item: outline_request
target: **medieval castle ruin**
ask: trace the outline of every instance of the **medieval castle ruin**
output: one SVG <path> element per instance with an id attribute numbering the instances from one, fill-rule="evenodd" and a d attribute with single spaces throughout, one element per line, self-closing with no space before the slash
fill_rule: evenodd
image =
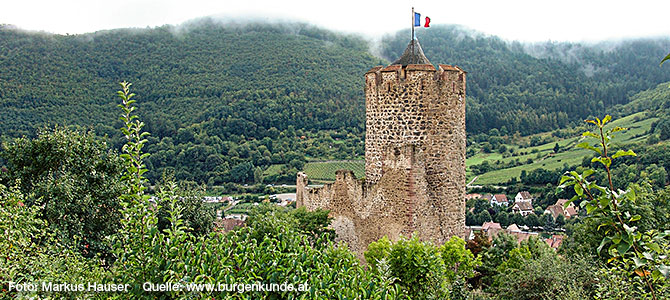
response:
<path id="1" fill-rule="evenodd" d="M 365 162 L 365 179 L 356 179 L 352 171 L 344 170 L 337 171 L 335 182 L 316 188 L 307 187 L 308 179 L 304 173 L 298 173 L 296 197 L 298 207 L 303 206 L 309 210 L 328 209 L 334 219 L 331 225 L 337 233 L 338 240 L 344 240 L 353 251 L 361 255 L 370 243 L 384 236 L 396 241 L 401 235 L 407 237 L 416 234 L 421 240 L 430 240 L 440 245 L 454 235 L 463 237 L 465 222 L 465 151 L 466 147 L 465 110 L 466 72 L 456 66 L 440 65 L 437 70 L 426 58 L 418 42 L 414 38 L 399 59 L 387 67 L 379 66 L 370 69 L 365 75 L 366 117 Z"/>

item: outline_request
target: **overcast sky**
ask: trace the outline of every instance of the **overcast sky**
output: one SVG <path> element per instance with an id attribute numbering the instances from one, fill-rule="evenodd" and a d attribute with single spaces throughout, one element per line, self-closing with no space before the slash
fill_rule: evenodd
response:
<path id="1" fill-rule="evenodd" d="M 208 16 L 307 22 L 327 29 L 376 37 L 410 27 L 412 6 L 424 16 L 430 16 L 432 24 L 458 24 L 488 34 L 496 35 L 509 40 L 532 41 L 594 41 L 632 37 L 657 36 L 670 36 L 670 0 L 655 1 L 602 1 L 580 0 L 546 1 L 539 0 L 517 1 L 440 0 L 422 1 L 314 0 L 310 1 L 226 0 L 119 0 L 115 1 L 99 0 L 2 0 L 0 7 L 0 23 L 11 24 L 23 29 L 43 31 L 62 34 L 86 33 L 104 29 L 132 27 L 153 27 L 168 24 L 176 25 L 191 19 Z"/>

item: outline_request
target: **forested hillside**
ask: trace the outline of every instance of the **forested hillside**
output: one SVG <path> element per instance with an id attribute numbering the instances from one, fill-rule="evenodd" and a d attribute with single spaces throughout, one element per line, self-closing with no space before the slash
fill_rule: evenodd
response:
<path id="1" fill-rule="evenodd" d="M 670 48 L 670 39 L 643 39 L 587 45 L 575 43 L 559 43 L 551 42 L 532 44 L 522 44 L 518 42 L 506 42 L 497 37 L 473 33 L 456 26 L 436 26 L 416 33 L 427 57 L 434 63 L 456 64 L 468 71 L 466 120 L 468 133 L 488 132 L 491 128 L 504 128 L 511 133 L 518 131 L 523 135 L 551 130 L 564 127 L 569 123 L 605 113 L 614 105 L 627 103 L 631 95 L 670 80 L 670 72 L 665 68 L 660 68 L 658 64 Z M 383 54 L 390 59 L 399 56 L 406 47 L 408 32 L 403 31 L 382 40 Z"/>
<path id="2" fill-rule="evenodd" d="M 361 39 L 338 35 L 303 24 L 277 25 L 220 26 L 212 21 L 200 21 L 177 28 L 168 26 L 152 29 L 117 30 L 72 36 L 26 33 L 9 29 L 0 29 L 0 88 L 3 108 L 10 113 L 2 116 L 3 131 L 7 134 L 28 134 L 31 129 L 46 122 L 65 122 L 87 125 L 114 118 L 113 103 L 108 96 L 120 80 L 133 81 L 153 133 L 162 136 L 172 135 L 175 129 L 210 119 L 217 119 L 234 126 L 224 126 L 233 133 L 262 138 L 272 126 L 284 131 L 289 125 L 309 130 L 355 127 L 362 129 L 363 115 L 361 76 L 371 65 L 379 64 L 379 60 L 366 52 L 367 46 Z"/>
<path id="3" fill-rule="evenodd" d="M 127 29 L 72 36 L 63 36 L 23 32 L 5 28 L 0 31 L 0 102 L 4 112 L 0 117 L 0 130 L 5 137 L 35 136 L 36 129 L 48 124 L 71 124 L 93 127 L 98 135 L 110 135 L 118 148 L 121 140 L 117 129 L 120 125 L 112 96 L 120 80 L 132 81 L 137 91 L 140 110 L 152 135 L 148 147 L 155 154 L 148 162 L 152 181 L 171 169 L 180 178 L 215 184 L 226 182 L 252 183 L 262 181 L 257 175 L 270 165 L 283 164 L 282 172 L 269 180 L 295 179 L 295 170 L 302 168 L 306 155 L 339 158 L 337 152 L 352 156 L 363 154 L 361 138 L 364 128 L 364 112 L 362 74 L 372 66 L 384 63 L 367 52 L 367 45 L 361 38 L 339 35 L 304 24 L 222 26 L 210 20 L 201 20 L 178 27 L 167 26 L 154 29 Z M 333 145 L 334 139 L 345 139 L 348 143 Z"/>
<path id="4" fill-rule="evenodd" d="M 382 39 L 383 59 L 370 55 L 370 45 L 360 37 L 338 34 L 303 24 L 259 24 L 239 25 L 204 19 L 177 26 L 167 26 L 151 29 L 123 29 L 69 36 L 25 32 L 6 26 L 0 28 L 0 108 L 0 130 L 3 139 L 25 135 L 35 137 L 37 129 L 49 124 L 79 125 L 93 128 L 97 135 L 108 135 L 117 149 L 122 143 L 117 129 L 120 125 L 112 97 L 118 81 L 133 81 L 142 117 L 151 132 L 147 149 L 154 154 L 148 160 L 149 178 L 153 181 L 166 171 L 176 174 L 176 178 L 218 185 L 226 182 L 249 183 L 294 181 L 296 172 L 312 159 L 360 159 L 363 154 L 364 114 L 363 74 L 371 67 L 398 57 L 407 44 L 407 31 Z M 523 135 L 560 128 L 593 115 L 600 115 L 616 104 L 627 103 L 630 95 L 670 79 L 670 73 L 658 67 L 658 61 L 670 47 L 669 40 L 643 40 L 624 42 L 605 51 L 599 46 L 554 43 L 527 45 L 469 33 L 456 27 L 438 26 L 418 32 L 423 48 L 431 62 L 460 65 L 468 71 L 467 129 L 469 133 L 487 133 L 494 127 L 509 135 L 517 131 Z"/>

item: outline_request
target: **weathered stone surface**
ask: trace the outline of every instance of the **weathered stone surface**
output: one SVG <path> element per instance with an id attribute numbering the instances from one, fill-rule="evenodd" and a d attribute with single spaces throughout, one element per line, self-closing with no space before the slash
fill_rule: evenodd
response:
<path id="1" fill-rule="evenodd" d="M 307 176 L 303 173 L 298 173 L 296 194 L 297 204 L 311 210 L 318 208 L 330 209 L 334 220 L 331 226 L 337 232 L 338 240 L 344 241 L 361 257 L 368 244 L 384 236 L 396 241 L 400 235 L 409 236 L 416 233 L 421 239 L 442 243 L 454 235 L 464 237 L 465 225 L 465 73 L 461 68 L 440 64 L 438 71 L 431 65 L 410 65 L 404 67 L 397 65 L 373 68 L 365 74 L 366 114 L 366 153 L 365 180 L 356 179 L 352 171 L 342 170 L 336 172 L 336 181 L 319 188 L 307 188 Z"/>

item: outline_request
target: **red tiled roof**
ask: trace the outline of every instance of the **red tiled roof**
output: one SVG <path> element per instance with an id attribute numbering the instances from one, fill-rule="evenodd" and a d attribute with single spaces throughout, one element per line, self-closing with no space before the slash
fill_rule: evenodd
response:
<path id="1" fill-rule="evenodd" d="M 508 200 L 505 194 L 496 194 L 495 197 L 498 202 L 508 202 Z"/>
<path id="2" fill-rule="evenodd" d="M 552 235 L 552 237 L 550 238 L 545 239 L 545 242 L 551 247 L 555 249 L 558 249 L 562 243 L 564 238 L 564 236 L 562 235 Z"/>
<path id="3" fill-rule="evenodd" d="M 469 199 L 482 198 L 482 195 L 477 193 L 472 193 L 474 194 L 467 194 L 465 195 L 465 199 Z"/>
<path id="4" fill-rule="evenodd" d="M 231 231 L 237 227 L 241 227 L 244 226 L 245 222 L 244 220 L 234 219 L 220 219 L 222 220 L 217 220 L 216 225 L 217 227 L 222 228 L 226 232 Z"/>
<path id="5" fill-rule="evenodd" d="M 521 229 L 515 224 L 511 224 L 513 225 L 508 226 L 506 230 L 509 231 L 521 231 Z"/>
<path id="6" fill-rule="evenodd" d="M 485 222 L 482 226 L 482 230 L 497 229 L 502 229 L 500 223 L 492 222 Z"/>
<path id="7" fill-rule="evenodd" d="M 558 199 L 555 204 L 556 205 L 564 206 L 565 204 L 566 203 L 570 200 L 566 199 Z"/>
<path id="8" fill-rule="evenodd" d="M 527 191 L 521 191 L 519 194 L 521 195 L 522 199 L 527 200 L 529 200 L 533 198 L 531 194 Z"/>
<path id="9" fill-rule="evenodd" d="M 531 203 L 527 202 L 515 202 L 515 207 L 517 207 L 522 211 L 532 211 L 533 209 L 533 207 Z"/>
<path id="10" fill-rule="evenodd" d="M 566 217 L 562 206 L 558 205 L 551 205 L 547 207 L 547 211 L 548 209 L 553 218 L 557 218 L 560 215 L 564 215 L 562 216 Z"/>
<path id="11" fill-rule="evenodd" d="M 462 69 L 461 68 L 457 66 L 453 66 L 449 65 L 439 64 L 438 66 L 442 69 L 446 71 L 457 71 L 467 73 L 467 72 Z"/>

